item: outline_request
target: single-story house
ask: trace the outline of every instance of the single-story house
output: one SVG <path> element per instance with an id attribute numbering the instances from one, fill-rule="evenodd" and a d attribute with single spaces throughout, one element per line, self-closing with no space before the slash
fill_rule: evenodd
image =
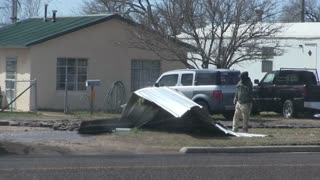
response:
<path id="1" fill-rule="evenodd" d="M 30 111 L 36 109 L 63 110 L 65 106 L 65 84 L 67 76 L 68 87 L 67 97 L 68 108 L 72 110 L 89 108 L 89 104 L 90 88 L 86 87 L 86 80 L 97 79 L 101 81 L 100 86 L 95 87 L 95 108 L 100 109 L 104 107 L 105 99 L 108 92 L 115 81 L 122 81 L 125 86 L 127 97 L 134 91 L 140 88 L 152 85 L 157 77 L 164 71 L 185 67 L 182 63 L 175 61 L 167 61 L 163 60 L 155 53 L 145 49 L 130 47 L 124 42 L 128 42 L 132 35 L 128 30 L 130 28 L 135 28 L 135 23 L 116 14 L 108 15 L 83 16 L 71 17 L 31 18 L 0 28 L 0 85 L 3 98 L 2 107 L 25 91 L 10 107 L 20 111 Z M 27 90 L 27 89 L 36 79 L 36 85 Z"/>

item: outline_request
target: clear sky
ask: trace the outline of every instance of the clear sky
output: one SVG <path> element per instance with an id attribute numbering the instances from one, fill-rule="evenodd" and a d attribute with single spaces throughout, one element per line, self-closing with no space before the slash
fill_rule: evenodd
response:
<path id="1" fill-rule="evenodd" d="M 58 11 L 57 14 L 59 16 L 67 16 L 80 15 L 79 10 L 83 2 L 83 0 L 51 0 L 48 4 L 48 12 L 52 13 L 52 10 L 56 10 Z"/>

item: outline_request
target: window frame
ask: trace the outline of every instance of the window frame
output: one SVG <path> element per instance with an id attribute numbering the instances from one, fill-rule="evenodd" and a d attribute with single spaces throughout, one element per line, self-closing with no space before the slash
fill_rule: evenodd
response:
<path id="1" fill-rule="evenodd" d="M 68 91 L 86 91 L 87 87 L 86 89 L 85 83 L 88 77 L 88 62 L 89 62 L 88 58 L 83 58 L 63 57 L 59 57 L 57 58 L 56 71 L 56 90 L 59 91 L 64 91 L 65 89 L 65 82 L 66 74 L 68 77 Z M 82 81 L 78 78 L 81 76 L 85 76 L 85 80 L 83 81 Z M 69 73 L 70 69 L 74 68 L 74 74 Z M 85 68 L 85 73 L 80 73 L 81 69 L 81 68 Z M 70 61 L 74 61 L 74 65 L 70 65 Z M 70 77 L 72 77 L 74 81 L 70 82 L 70 81 Z M 73 84 L 72 88 L 70 88 L 70 83 Z M 82 61 L 85 62 L 84 65 L 80 62 Z M 58 62 L 60 61 L 66 61 L 64 62 Z M 61 77 L 65 80 L 60 79 Z M 80 83 L 81 84 L 83 85 L 81 87 Z M 62 71 L 59 70 L 63 69 L 62 70 Z"/>
<path id="2" fill-rule="evenodd" d="M 261 84 L 273 84 L 276 76 L 277 76 L 278 73 L 276 72 L 270 72 L 261 80 Z M 270 76 L 273 75 L 272 80 L 272 81 L 265 82 L 265 81 L 268 77 L 269 76 Z"/>
<path id="3" fill-rule="evenodd" d="M 180 81 L 181 86 L 193 86 L 194 85 L 194 81 L 195 73 L 189 72 L 191 73 L 182 73 L 181 76 L 181 81 L 180 79 L 181 83 Z M 191 75 L 192 76 L 191 80 L 191 84 L 189 84 L 185 85 L 183 82 L 183 77 L 187 75 Z"/>
<path id="4" fill-rule="evenodd" d="M 131 81 L 130 79 L 131 85 L 131 92 L 133 92 L 141 88 L 154 85 L 154 82 L 157 80 L 160 75 L 161 69 L 161 60 L 157 60 L 139 59 L 132 59 L 131 62 Z M 151 73 L 151 77 L 147 78 L 148 81 L 145 81 L 144 73 L 149 73 L 147 72 Z"/>
<path id="5" fill-rule="evenodd" d="M 271 60 L 262 60 L 261 63 L 261 72 L 271 72 L 273 69 L 273 61 Z"/>
<path id="6" fill-rule="evenodd" d="M 162 76 L 157 83 L 158 83 L 160 87 L 166 87 L 177 86 L 178 84 L 179 78 L 179 74 L 166 74 Z M 173 85 L 162 85 L 161 82 L 164 78 L 171 77 L 169 76 L 177 78 L 176 79 L 176 83 Z"/>

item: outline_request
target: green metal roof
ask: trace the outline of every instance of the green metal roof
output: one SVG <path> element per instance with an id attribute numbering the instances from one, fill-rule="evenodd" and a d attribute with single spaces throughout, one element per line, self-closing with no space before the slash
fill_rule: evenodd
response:
<path id="1" fill-rule="evenodd" d="M 14 24 L 10 25 L 0 28 L 0 47 L 26 47 L 41 43 L 46 41 L 78 30 L 83 28 L 103 22 L 109 20 L 113 18 L 118 18 L 122 20 L 127 20 L 116 14 L 112 14 L 110 15 L 82 16 L 74 17 L 57 17 L 55 22 L 52 22 L 50 18 L 46 22 L 41 18 L 32 18 L 21 21 Z"/>

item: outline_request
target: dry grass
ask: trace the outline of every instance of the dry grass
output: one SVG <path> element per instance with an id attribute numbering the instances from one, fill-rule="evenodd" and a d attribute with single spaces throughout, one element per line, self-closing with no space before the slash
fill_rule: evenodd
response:
<path id="1" fill-rule="evenodd" d="M 134 143 L 138 143 L 153 146 L 158 146 L 172 148 L 179 148 L 183 146 L 214 146 L 218 147 L 233 146 L 258 146 L 281 145 L 320 145 L 320 130 L 316 128 L 277 129 L 276 129 L 250 129 L 250 132 L 254 133 L 270 135 L 268 137 L 262 138 L 248 138 L 230 137 L 208 136 L 201 136 L 185 134 L 175 133 L 170 133 L 149 131 L 145 131 L 141 130 L 128 132 L 116 133 L 112 135 L 114 140 L 124 141 Z"/>
<path id="2" fill-rule="evenodd" d="M 112 118 L 116 117 L 120 117 L 120 114 L 112 114 L 101 112 L 95 112 L 91 115 L 90 112 L 82 111 L 78 111 L 67 114 L 65 114 L 62 112 L 42 111 L 36 112 L 38 113 L 32 112 L 14 112 L 6 111 L 4 112 L 0 112 L 0 120 L 60 120 L 64 119 L 73 120 L 77 119 L 78 120 L 102 119 Z"/>
<path id="3" fill-rule="evenodd" d="M 95 136 L 97 141 L 78 143 L 60 142 L 44 144 L 44 145 L 52 147 L 57 146 L 69 149 L 75 152 L 82 152 L 82 151 L 90 153 L 96 151 L 100 153 L 126 151 L 141 153 L 148 152 L 175 152 L 183 146 L 211 146 L 215 147 L 246 146 L 261 146 L 284 145 L 320 145 L 320 128 L 255 128 L 248 130 L 252 133 L 269 135 L 268 137 L 262 138 L 247 138 L 227 137 L 203 135 L 195 134 L 175 133 L 162 132 L 146 130 L 134 129 L 128 132 L 118 132 L 110 134 L 106 134 Z M 4 112 L 0 114 L 0 119 L 45 119 L 61 119 L 65 118 L 72 119 L 102 119 L 116 117 L 120 116 L 116 114 L 96 113 L 92 115 L 87 112 L 74 112 L 76 113 L 66 115 L 62 113 L 44 112 L 38 113 L 20 113 Z M 303 124 L 320 125 L 320 119 L 284 119 L 279 116 L 271 115 L 272 116 L 263 115 L 261 116 L 254 116 L 251 122 L 262 123 L 287 124 Z M 14 128 L 13 131 L 26 131 L 25 127 L 2 127 L 6 129 Z M 0 128 L 0 132 L 5 132 L 5 130 Z M 28 131 L 37 130 L 35 129 L 28 129 Z M 219 117 L 215 117 L 214 118 L 219 119 Z M 40 146 L 36 144 L 35 147 Z"/>

